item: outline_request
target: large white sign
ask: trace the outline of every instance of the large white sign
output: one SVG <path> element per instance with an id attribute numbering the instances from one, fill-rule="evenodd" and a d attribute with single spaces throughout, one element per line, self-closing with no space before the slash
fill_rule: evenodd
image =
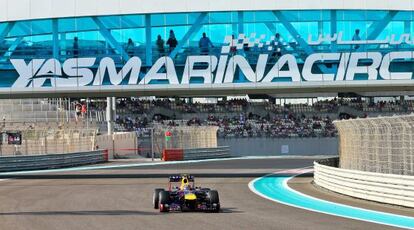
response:
<path id="1" fill-rule="evenodd" d="M 224 54 L 219 57 L 206 55 L 187 57 L 183 73 L 179 79 L 172 57 L 160 57 L 145 74 L 141 70 L 142 62 L 139 57 L 131 57 L 122 68 L 117 68 L 113 59 L 108 57 L 101 59 L 98 64 L 96 58 L 71 58 L 62 63 L 55 59 L 34 59 L 28 62 L 23 59 L 10 59 L 12 64 L 19 76 L 11 88 L 44 87 L 45 81 L 49 79 L 52 87 L 86 86 L 90 85 L 97 86 L 103 85 L 105 75 L 109 76 L 109 83 L 104 85 L 135 85 L 152 84 L 157 80 L 162 80 L 167 84 L 173 85 L 182 84 L 190 84 L 192 78 L 202 79 L 201 83 L 208 84 L 234 83 L 235 75 L 237 68 L 243 73 L 247 82 L 272 82 L 280 78 L 284 78 L 291 82 L 348 81 L 353 81 L 357 74 L 365 74 L 368 81 L 387 80 L 411 80 L 413 72 L 390 72 L 390 64 L 396 60 L 412 61 L 414 52 L 404 51 L 400 52 L 391 52 L 384 54 L 380 52 L 315 53 L 308 56 L 303 64 L 303 68 L 299 69 L 297 59 L 291 54 L 282 55 L 266 72 L 270 54 L 259 54 L 256 68 L 252 67 L 244 56 L 240 55 L 229 56 Z M 316 73 L 312 71 L 314 67 L 325 63 L 338 63 L 335 73 Z M 361 65 L 362 61 L 369 64 Z"/>

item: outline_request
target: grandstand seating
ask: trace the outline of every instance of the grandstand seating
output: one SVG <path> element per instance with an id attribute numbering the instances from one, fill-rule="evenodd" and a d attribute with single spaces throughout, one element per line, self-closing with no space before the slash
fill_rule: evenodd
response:
<path id="1" fill-rule="evenodd" d="M 195 126 L 204 125 L 219 126 L 218 135 L 222 137 L 273 137 L 277 138 L 304 137 L 328 137 L 335 136 L 337 132 L 332 124 L 333 120 L 340 118 L 343 113 L 347 114 L 351 117 L 361 117 L 396 114 L 411 113 L 414 109 L 414 102 L 408 100 L 403 102 L 395 101 L 389 102 L 381 101 L 374 103 L 365 100 L 347 99 L 337 99 L 317 101 L 312 104 L 276 104 L 268 102 L 252 102 L 242 99 L 225 100 L 214 103 L 192 103 L 179 99 L 168 99 L 146 100 L 131 98 L 121 98 L 117 100 L 115 131 L 137 131 L 139 136 L 146 136 L 150 135 L 149 129 L 155 125 L 184 126 Z M 23 130 L 28 129 L 81 129 L 87 126 L 91 128 L 106 128 L 105 117 L 106 100 L 102 99 L 92 100 L 89 104 L 88 119 L 75 119 L 74 103 L 61 102 L 55 99 L 27 99 L 23 100 L 3 100 L 0 104 L 0 114 L 3 114 L 3 129 Z"/>
<path id="2" fill-rule="evenodd" d="M 339 118 L 341 113 L 347 113 L 351 117 L 362 117 L 406 113 L 411 113 L 414 107 L 412 101 L 396 102 L 382 102 L 372 103 L 363 100 L 347 99 L 338 99 L 319 101 L 312 104 L 276 104 L 268 102 L 251 102 L 241 99 L 222 101 L 215 103 L 189 103 L 182 100 L 171 100 L 167 99 L 153 100 L 122 99 L 117 102 L 116 112 L 117 116 L 115 129 L 121 131 L 129 131 L 134 130 L 139 132 L 142 137 L 149 133 L 145 129 L 157 123 L 173 126 L 215 125 L 219 127 L 218 135 L 224 137 L 234 136 L 241 137 L 253 137 L 260 136 L 289 138 L 290 137 L 328 137 L 336 135 L 336 130 L 332 124 L 332 120 Z M 105 101 L 94 103 L 91 108 L 104 109 L 106 105 Z"/>

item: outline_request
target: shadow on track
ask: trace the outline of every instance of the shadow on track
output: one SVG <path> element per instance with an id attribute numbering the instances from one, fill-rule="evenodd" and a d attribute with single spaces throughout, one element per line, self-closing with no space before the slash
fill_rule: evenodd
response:
<path id="1" fill-rule="evenodd" d="M 162 215 L 165 213 L 161 213 L 156 210 L 152 212 L 132 210 L 98 210 L 96 211 L 40 211 L 34 212 L 36 211 L 26 212 L 8 212 L 0 213 L 0 216 L 119 216 L 136 216 L 140 215 L 149 216 L 158 215 Z M 232 213 L 244 213 L 241 211 L 239 211 L 235 208 L 222 208 L 220 212 L 225 214 Z M 209 213 L 211 212 L 199 211 L 194 212 L 189 213 Z M 181 212 L 171 212 L 172 214 L 177 213 L 183 213 Z"/>
<path id="2" fill-rule="evenodd" d="M 127 215 L 159 215 L 159 213 L 157 212 L 150 212 L 127 210 L 101 210 L 97 211 L 40 211 L 36 212 L 32 211 L 33 212 L 12 212 L 0 213 L 0 216 L 62 216 L 69 215 L 74 216 L 72 215 L 79 216 L 106 216 Z"/>

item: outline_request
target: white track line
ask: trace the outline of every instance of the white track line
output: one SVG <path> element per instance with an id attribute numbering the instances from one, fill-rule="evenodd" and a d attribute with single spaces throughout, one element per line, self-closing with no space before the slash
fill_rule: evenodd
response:
<path id="1" fill-rule="evenodd" d="M 265 199 L 270 200 L 274 202 L 293 207 L 310 211 L 344 218 L 357 220 L 367 222 L 395 227 L 402 228 L 406 228 L 398 225 L 387 224 L 380 222 L 372 221 L 364 219 L 351 217 L 344 215 L 337 214 L 333 213 L 320 211 L 315 209 L 312 209 L 281 201 L 267 196 L 258 191 L 254 186 L 254 183 L 262 178 L 283 173 L 279 171 L 278 172 L 272 173 L 262 177 L 257 178 L 249 182 L 248 186 L 251 191 L 257 195 Z M 383 212 L 367 209 L 362 208 L 349 205 L 342 204 L 316 198 L 306 194 L 304 194 L 296 190 L 295 190 L 288 186 L 288 181 L 299 175 L 307 173 L 308 172 L 303 172 L 305 173 L 298 174 L 291 177 L 284 181 L 283 186 L 286 189 L 297 194 L 308 198 L 338 206 L 352 208 L 371 212 L 391 215 L 397 217 L 412 218 L 412 217 Z M 308 168 L 300 168 L 295 170 L 304 170 Z"/>

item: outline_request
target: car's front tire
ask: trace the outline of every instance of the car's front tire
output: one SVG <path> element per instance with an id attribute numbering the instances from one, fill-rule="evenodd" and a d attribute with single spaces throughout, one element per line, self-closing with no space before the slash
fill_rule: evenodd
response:
<path id="1" fill-rule="evenodd" d="M 209 198 L 210 204 L 210 206 L 214 209 L 211 211 L 215 212 L 219 212 L 220 210 L 220 204 L 218 191 L 215 190 L 211 190 L 207 193 Z"/>
<path id="2" fill-rule="evenodd" d="M 166 205 L 168 206 L 170 202 L 169 203 L 170 199 L 170 195 L 168 191 L 161 191 L 159 194 L 159 208 L 160 212 L 169 212 L 169 207 L 166 207 Z"/>
<path id="3" fill-rule="evenodd" d="M 154 190 L 153 199 L 153 205 L 154 209 L 158 209 L 159 207 L 159 202 L 160 198 L 159 196 L 160 192 L 164 191 L 164 189 L 158 188 Z"/>

